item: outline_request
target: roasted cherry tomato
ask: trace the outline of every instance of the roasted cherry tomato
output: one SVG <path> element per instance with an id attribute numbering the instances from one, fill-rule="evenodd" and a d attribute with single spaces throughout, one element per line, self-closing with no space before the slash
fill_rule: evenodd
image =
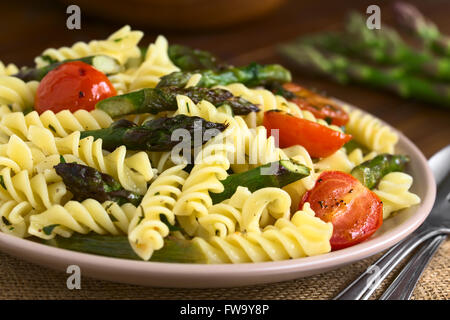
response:
<path id="1" fill-rule="evenodd" d="M 340 107 L 337 103 L 330 99 L 308 90 L 296 84 L 292 83 L 287 83 L 283 85 L 284 89 L 288 90 L 295 94 L 295 98 L 291 99 L 291 101 L 298 105 L 301 109 L 309 111 L 317 118 L 326 120 L 330 123 L 339 126 L 343 126 L 348 122 L 349 118 L 348 114 Z"/>
<path id="2" fill-rule="evenodd" d="M 314 187 L 304 195 L 300 204 L 300 209 L 305 202 L 309 202 L 311 207 L 319 218 L 326 222 L 331 222 L 333 225 L 333 234 L 330 241 L 333 250 L 344 248 L 354 245 L 363 241 L 369 237 L 382 225 L 383 217 L 383 208 L 382 203 L 376 194 L 364 186 L 354 177 L 346 173 L 338 171 L 325 171 L 319 176 Z"/>
<path id="3" fill-rule="evenodd" d="M 351 135 L 349 135 L 336 131 L 318 123 L 304 119 L 299 118 L 284 112 L 277 110 L 271 110 L 264 113 L 263 124 L 270 135 L 272 129 L 279 129 L 279 144 L 282 149 L 293 145 L 300 145 L 306 148 L 306 149 L 312 157 L 326 157 L 332 154 L 338 150 L 347 142 L 351 139 Z"/>
<path id="4" fill-rule="evenodd" d="M 47 110 L 51 110 L 55 113 L 66 109 L 72 112 L 82 109 L 90 111 L 94 109 L 97 102 L 106 98 L 116 95 L 116 91 L 107 76 L 90 65 L 79 61 L 71 62 L 65 63 L 51 71 L 42 79 L 37 90 L 35 102 L 35 108 L 38 113 L 42 113 Z"/>

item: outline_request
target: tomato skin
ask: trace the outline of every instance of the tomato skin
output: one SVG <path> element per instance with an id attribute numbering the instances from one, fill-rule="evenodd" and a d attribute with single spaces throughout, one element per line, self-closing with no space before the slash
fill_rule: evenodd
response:
<path id="1" fill-rule="evenodd" d="M 346 125 L 349 120 L 348 114 L 334 101 L 304 88 L 294 83 L 287 83 L 283 85 L 284 89 L 290 91 L 297 96 L 289 101 L 291 101 L 299 106 L 300 109 L 310 111 L 316 118 L 323 119 L 329 119 L 333 125 L 342 126 Z"/>
<path id="2" fill-rule="evenodd" d="M 383 208 L 382 203 L 376 194 L 364 186 L 355 178 L 349 174 L 338 171 L 325 171 L 319 176 L 313 189 L 309 190 L 303 197 L 299 208 L 301 208 L 305 202 L 309 202 L 317 217 L 326 222 L 331 222 L 333 225 L 333 234 L 330 241 L 332 249 L 336 250 L 352 246 L 365 240 L 371 236 L 382 225 L 383 219 Z"/>
<path id="3" fill-rule="evenodd" d="M 350 140 L 352 136 L 336 131 L 318 123 L 304 119 L 299 118 L 284 112 L 276 110 L 265 111 L 263 122 L 270 136 L 271 129 L 279 129 L 279 146 L 282 148 L 289 147 L 293 145 L 302 145 L 312 157 L 320 158 L 329 156 L 341 148 L 344 144 Z"/>
<path id="4" fill-rule="evenodd" d="M 80 61 L 75 61 L 63 64 L 48 73 L 41 81 L 37 90 L 35 102 L 35 109 L 40 114 L 47 110 L 51 110 L 56 113 L 63 110 L 69 110 L 72 112 L 82 109 L 89 111 L 93 110 L 97 102 L 106 98 L 116 95 L 116 91 L 107 76 L 90 65 Z"/>

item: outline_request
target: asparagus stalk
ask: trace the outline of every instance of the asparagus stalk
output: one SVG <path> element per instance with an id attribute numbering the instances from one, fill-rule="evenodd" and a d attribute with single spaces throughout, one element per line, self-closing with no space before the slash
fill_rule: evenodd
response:
<path id="1" fill-rule="evenodd" d="M 412 98 L 449 107 L 450 107 L 450 85 L 411 75 L 404 69 L 400 67 L 383 68 L 366 64 L 350 59 L 344 55 L 336 53 L 324 52 L 313 46 L 305 44 L 288 44 L 280 48 L 281 53 L 291 59 L 300 66 L 315 72 L 329 77 L 341 83 L 354 82 L 384 89 L 395 93 L 405 98 Z"/>
<path id="2" fill-rule="evenodd" d="M 211 52 L 191 48 L 186 46 L 178 45 L 170 45 L 168 49 L 168 54 L 171 61 L 178 67 L 183 71 L 190 71 L 210 69 L 211 70 L 218 71 L 230 67 L 230 66 L 226 64 L 219 61 L 217 57 L 210 53 Z"/>
<path id="3" fill-rule="evenodd" d="M 197 86 L 208 88 L 219 85 L 227 85 L 233 83 L 239 82 L 251 87 L 268 85 L 279 82 L 282 83 L 291 81 L 291 75 L 289 71 L 283 67 L 277 64 L 269 65 L 261 65 L 254 63 L 248 65 L 243 67 L 231 67 L 218 71 L 210 70 L 210 69 L 198 71 L 195 73 L 199 73 L 203 76 Z M 193 74 L 193 72 L 174 72 L 168 75 L 162 77 L 157 87 L 175 86 L 176 87 L 184 87 Z"/>
<path id="4" fill-rule="evenodd" d="M 264 165 L 245 172 L 230 175 L 226 179 L 221 181 L 224 186 L 224 191 L 221 193 L 210 193 L 213 203 L 215 204 L 231 197 L 239 186 L 247 187 L 252 192 L 265 187 L 276 187 L 281 188 L 287 185 L 303 178 L 310 174 L 310 169 L 302 164 L 297 163 L 292 159 L 288 160 L 282 160 Z M 264 171 L 269 169 L 267 168 L 275 168 L 268 174 Z"/>
<path id="5" fill-rule="evenodd" d="M 230 106 L 235 115 L 244 115 L 253 112 L 259 111 L 259 108 L 255 105 L 240 97 L 233 96 L 229 91 L 222 89 L 210 89 L 198 87 L 183 88 L 171 87 L 163 87 L 159 88 L 147 88 L 121 95 L 108 98 L 100 101 L 96 104 L 96 108 L 103 110 L 112 117 L 116 117 L 130 114 L 147 113 L 156 114 L 163 111 L 174 111 L 178 109 L 176 95 L 185 95 L 192 99 L 195 104 L 203 100 L 207 100 L 217 107 L 224 105 Z"/>
<path id="6" fill-rule="evenodd" d="M 86 235 L 74 233 L 70 238 L 66 238 L 57 236 L 53 239 L 43 242 L 48 245 L 64 249 L 92 254 L 125 259 L 141 260 L 134 252 L 129 243 L 127 236 L 108 236 L 93 234 Z M 158 262 L 185 263 L 207 263 L 207 259 L 203 252 L 192 241 L 179 239 L 169 236 L 164 239 L 164 246 L 159 250 L 155 251 L 149 261 Z"/>
<path id="7" fill-rule="evenodd" d="M 39 81 L 49 72 L 61 65 L 68 62 L 79 61 L 86 63 L 91 65 L 98 70 L 106 74 L 112 74 L 116 73 L 120 71 L 120 66 L 117 60 L 111 57 L 102 55 L 93 56 L 85 57 L 78 59 L 73 59 L 65 60 L 61 62 L 55 62 L 51 64 L 41 68 L 25 68 L 21 70 L 16 74 L 12 75 L 26 81 L 36 80 Z"/>
<path id="8" fill-rule="evenodd" d="M 405 29 L 422 41 L 425 47 L 429 48 L 439 54 L 450 57 L 450 37 L 441 34 L 437 26 L 430 20 L 423 15 L 417 8 L 410 4 L 403 2 L 399 2 L 394 5 L 395 16 L 398 18 L 398 23 Z"/>
<path id="9" fill-rule="evenodd" d="M 401 155 L 381 154 L 370 160 L 362 163 L 354 168 L 350 173 L 368 188 L 370 189 L 374 188 L 385 175 L 391 172 L 398 171 L 403 171 L 406 165 L 410 160 L 408 156 Z"/>
<path id="10" fill-rule="evenodd" d="M 178 115 L 174 117 L 164 117 L 153 120 L 146 121 L 143 125 L 139 126 L 132 122 L 124 119 L 114 122 L 110 127 L 102 129 L 81 132 L 81 138 L 91 136 L 95 139 L 103 139 L 102 145 L 104 149 L 112 151 L 119 146 L 124 145 L 130 150 L 161 151 L 169 151 L 181 141 L 182 137 L 171 138 L 174 131 L 178 129 L 185 129 L 190 133 L 191 139 L 191 146 L 194 147 L 196 133 L 202 138 L 202 144 L 206 143 L 209 139 L 226 129 L 227 125 L 225 124 L 210 122 L 202 118 L 196 116 L 192 117 L 184 115 Z M 203 134 L 209 129 L 216 129 L 208 135 Z"/>
<path id="11" fill-rule="evenodd" d="M 436 57 L 428 52 L 424 51 L 418 51 L 406 44 L 395 30 L 384 24 L 381 30 L 370 30 L 366 27 L 364 18 L 360 14 L 353 13 L 350 17 L 346 27 L 346 33 L 327 33 L 309 37 L 301 38 L 297 42 L 312 45 L 324 50 L 352 56 L 369 60 L 376 63 L 399 66 L 406 71 L 442 80 L 450 80 L 450 59 Z"/>
<path id="12" fill-rule="evenodd" d="M 73 195 L 75 201 L 82 201 L 89 198 L 98 200 L 99 202 L 112 201 L 116 202 L 120 205 L 129 202 L 138 207 L 142 199 L 142 196 L 124 189 L 119 182 L 109 175 L 102 173 L 91 167 L 74 163 L 60 163 L 54 167 L 57 174 L 62 177 L 63 181 L 67 188 Z"/>

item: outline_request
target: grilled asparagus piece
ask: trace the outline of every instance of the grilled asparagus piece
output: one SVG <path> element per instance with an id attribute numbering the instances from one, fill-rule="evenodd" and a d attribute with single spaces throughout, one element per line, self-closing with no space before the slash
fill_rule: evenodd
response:
<path id="1" fill-rule="evenodd" d="M 174 131 L 178 129 L 184 129 L 190 132 L 191 140 L 191 146 L 194 147 L 194 138 L 196 134 L 202 137 L 202 144 L 206 143 L 211 138 L 226 129 L 227 125 L 225 124 L 210 122 L 195 116 L 178 115 L 174 117 L 164 117 L 153 120 L 146 121 L 143 125 L 139 126 L 133 122 L 123 119 L 116 121 L 109 128 L 81 132 L 81 138 L 91 136 L 95 139 L 103 139 L 103 148 L 111 151 L 124 144 L 130 150 L 161 151 L 171 151 L 174 146 L 181 142 L 182 137 L 172 138 Z M 204 134 L 207 129 L 216 129 L 214 133 L 212 130 L 208 136 Z"/>
<path id="2" fill-rule="evenodd" d="M 104 256 L 126 259 L 141 260 L 135 253 L 129 243 L 128 236 L 110 236 L 91 234 L 86 235 L 74 233 L 70 238 L 66 238 L 58 236 L 50 240 L 43 242 L 48 245 L 64 249 Z M 169 236 L 164 239 L 164 246 L 159 250 L 155 251 L 149 261 L 160 262 L 187 263 L 207 263 L 207 259 L 203 252 L 192 241 L 179 239 Z"/>
<path id="3" fill-rule="evenodd" d="M 40 81 L 49 72 L 63 64 L 68 62 L 79 61 L 86 63 L 93 66 L 93 67 L 107 75 L 111 74 L 118 73 L 121 69 L 118 61 L 111 57 L 103 55 L 98 55 L 94 56 L 85 57 L 78 59 L 72 59 L 66 60 L 59 62 L 55 62 L 51 64 L 41 68 L 25 68 L 21 70 L 16 74 L 12 75 L 23 80 L 24 81 L 28 81 L 35 80 Z"/>
<path id="4" fill-rule="evenodd" d="M 199 87 L 204 87 L 208 88 L 219 85 L 227 85 L 233 83 L 242 83 L 249 87 L 269 85 L 273 83 L 283 83 L 291 81 L 291 75 L 289 71 L 280 65 L 276 64 L 268 65 L 261 65 L 254 63 L 249 64 L 249 65 L 241 67 L 230 67 L 223 70 L 215 71 L 210 69 L 197 71 L 195 73 L 199 73 L 202 75 L 201 79 L 197 85 Z M 194 73 L 194 72 L 182 71 L 180 72 L 174 72 L 162 77 L 157 87 L 161 88 L 162 87 L 173 86 L 181 88 L 185 86 Z"/>
<path id="5" fill-rule="evenodd" d="M 188 71 L 203 70 L 208 69 L 217 71 L 222 70 L 230 66 L 226 64 L 221 62 L 210 52 L 191 48 L 186 46 L 180 45 L 170 45 L 168 49 L 168 54 L 171 61 L 178 67 L 183 71 Z"/>
<path id="6" fill-rule="evenodd" d="M 62 177 L 63 181 L 67 188 L 73 195 L 75 201 L 82 201 L 89 198 L 95 199 L 100 202 L 111 201 L 117 202 L 120 205 L 129 202 L 138 207 L 142 199 L 142 196 L 124 189 L 119 182 L 109 175 L 102 173 L 91 167 L 75 163 L 64 163 L 62 162 L 55 166 L 54 167 L 57 174 Z"/>
<path id="7" fill-rule="evenodd" d="M 291 183 L 310 175 L 310 169 L 302 164 L 297 163 L 292 159 L 290 160 L 282 160 L 264 165 L 245 172 L 230 175 L 226 179 L 221 181 L 224 187 L 224 191 L 221 193 L 210 193 L 213 203 L 215 204 L 231 197 L 239 186 L 247 187 L 252 192 L 265 187 L 276 187 L 281 188 Z"/>
<path id="8" fill-rule="evenodd" d="M 240 97 L 233 96 L 229 91 L 222 89 L 210 89 L 198 87 L 183 88 L 171 87 L 162 87 L 160 88 L 147 88 L 121 95 L 108 98 L 100 101 L 96 104 L 96 108 L 104 111 L 112 117 L 117 117 L 129 114 L 149 113 L 154 114 L 164 111 L 174 111 L 178 109 L 176 95 L 184 95 L 189 97 L 195 104 L 205 99 L 217 107 L 224 105 L 230 106 L 235 115 L 244 115 L 253 112 L 259 111 L 259 108 L 255 105 Z"/>
<path id="9" fill-rule="evenodd" d="M 391 172 L 398 171 L 403 171 L 406 165 L 410 160 L 408 156 L 401 155 L 381 154 L 370 160 L 362 163 L 354 168 L 350 173 L 368 188 L 371 189 L 375 187 L 384 176 Z"/>

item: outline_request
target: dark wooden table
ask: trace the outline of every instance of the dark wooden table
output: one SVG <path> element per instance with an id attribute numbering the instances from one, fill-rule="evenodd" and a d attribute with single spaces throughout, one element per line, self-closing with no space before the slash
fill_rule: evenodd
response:
<path id="1" fill-rule="evenodd" d="M 299 35 L 341 27 L 347 12 L 352 9 L 364 12 L 368 5 L 375 2 L 362 0 L 330 1 L 317 0 L 313 1 L 298 1 L 292 0 L 271 15 L 239 25 L 218 30 L 191 31 L 187 32 L 136 26 L 130 20 L 129 25 L 145 32 L 143 43 L 150 43 L 159 34 L 165 34 L 171 43 L 181 43 L 212 51 L 224 59 L 237 64 L 253 61 L 287 63 L 275 53 L 275 45 L 294 38 Z M 79 40 L 102 39 L 123 25 L 123 24 L 101 18 L 89 16 L 82 7 L 82 30 L 69 30 L 64 26 L 67 16 L 65 12 L 66 6 L 56 1 L 41 0 L 39 1 L 3 1 L 0 5 L 0 60 L 6 63 L 11 62 L 21 65 L 31 65 L 34 57 L 40 54 L 45 48 L 69 45 Z M 327 80 L 306 75 L 294 68 L 293 73 L 296 81 L 302 84 L 319 90 L 367 110 L 383 119 L 405 133 L 422 151 L 428 157 L 450 142 L 450 111 L 419 102 L 407 101 L 387 93 L 356 86 L 343 86 Z M 450 11 L 450 1 L 441 0 L 417 1 L 410 1 L 415 4 L 445 32 L 450 34 L 450 21 L 447 16 Z M 375 1 L 381 8 L 382 21 L 392 22 L 391 1 Z"/>

